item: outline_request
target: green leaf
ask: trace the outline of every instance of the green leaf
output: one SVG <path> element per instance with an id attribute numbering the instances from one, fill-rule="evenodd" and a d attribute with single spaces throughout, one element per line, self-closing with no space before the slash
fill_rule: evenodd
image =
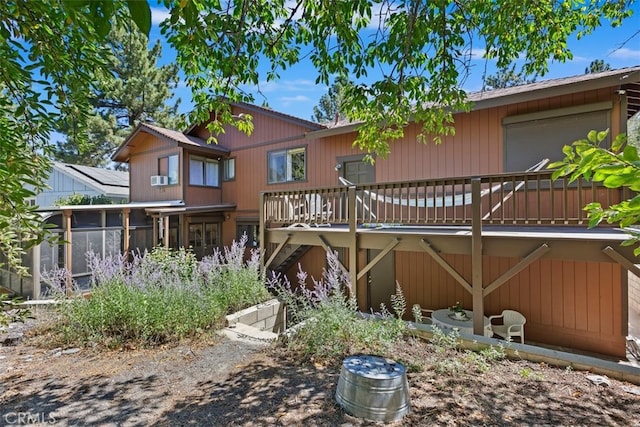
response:
<path id="1" fill-rule="evenodd" d="M 598 142 L 597 137 L 597 131 L 593 130 L 592 130 L 588 132 L 587 137 L 588 141 L 593 144 L 595 144 Z"/>
<path id="2" fill-rule="evenodd" d="M 618 135 L 613 141 L 611 146 L 611 150 L 614 152 L 618 152 L 624 144 L 626 142 L 626 138 L 624 136 Z"/>
<path id="3" fill-rule="evenodd" d="M 639 160 L 637 148 L 631 145 L 627 145 L 624 149 L 623 154 L 623 159 L 629 162 L 634 162 Z"/>
<path id="4" fill-rule="evenodd" d="M 609 132 L 608 128 L 607 130 L 598 132 L 597 135 L 597 142 L 599 143 L 606 139 L 607 136 Z"/>
<path id="5" fill-rule="evenodd" d="M 128 0 L 127 3 L 128 8 L 131 15 L 132 19 L 141 32 L 147 36 L 149 36 L 151 25 L 151 12 L 150 7 L 147 0 Z"/>

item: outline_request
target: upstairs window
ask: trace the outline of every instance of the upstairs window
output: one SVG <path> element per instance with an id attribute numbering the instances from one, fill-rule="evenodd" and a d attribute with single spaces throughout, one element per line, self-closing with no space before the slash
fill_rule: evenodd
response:
<path id="1" fill-rule="evenodd" d="M 235 158 L 228 158 L 230 159 L 225 159 L 223 163 L 223 180 L 226 181 L 231 181 L 235 179 Z"/>
<path id="2" fill-rule="evenodd" d="M 190 185 L 198 186 L 217 187 L 219 186 L 219 165 L 218 161 L 214 160 L 195 157 L 191 157 L 189 163 L 189 181 Z"/>
<path id="3" fill-rule="evenodd" d="M 170 185 L 179 184 L 179 156 L 176 154 L 165 157 L 159 158 L 158 161 L 158 174 L 163 175 L 168 177 L 168 184 Z"/>
<path id="4" fill-rule="evenodd" d="M 268 155 L 268 183 L 274 183 L 293 182 L 304 181 L 306 178 L 306 148 L 304 147 L 290 149 L 270 152 Z"/>

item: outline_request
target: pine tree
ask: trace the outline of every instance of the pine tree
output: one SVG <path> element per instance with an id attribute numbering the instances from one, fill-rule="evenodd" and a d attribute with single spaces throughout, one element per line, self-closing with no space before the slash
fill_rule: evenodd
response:
<path id="1" fill-rule="evenodd" d="M 311 118 L 314 121 L 321 123 L 336 123 L 345 117 L 344 111 L 346 90 L 350 83 L 345 77 L 337 77 L 326 94 L 322 95 L 319 100 L 318 105 L 313 108 L 314 113 Z"/>
<path id="2" fill-rule="evenodd" d="M 108 163 L 109 157 L 134 127 L 141 122 L 151 122 L 163 127 L 176 128 L 181 125 L 181 119 L 177 112 L 180 99 L 172 105 L 167 104 L 179 82 L 177 65 L 171 64 L 158 67 L 157 62 L 161 55 L 161 45 L 159 41 L 149 50 L 146 35 L 136 31 L 132 31 L 124 26 L 114 27 L 107 38 L 106 43 L 113 53 L 109 59 L 111 68 L 113 74 L 104 78 L 97 82 L 97 89 L 92 93 L 91 100 L 95 110 L 89 115 L 84 137 L 78 139 L 69 125 L 58 130 L 67 137 L 58 143 L 55 152 L 55 157 L 63 162 L 96 166 L 103 166 Z"/>
<path id="3" fill-rule="evenodd" d="M 514 65 L 510 68 L 508 67 L 500 68 L 495 75 L 490 75 L 484 78 L 484 85 L 483 89 L 486 90 L 501 89 L 516 86 L 527 84 L 535 82 L 535 78 L 528 80 L 523 72 L 517 73 Z"/>
<path id="4" fill-rule="evenodd" d="M 599 59 L 595 59 L 597 60 L 594 60 L 590 63 L 589 67 L 585 68 L 585 74 L 590 74 L 597 73 L 610 70 L 611 68 L 610 64 L 604 62 L 604 60 Z"/>

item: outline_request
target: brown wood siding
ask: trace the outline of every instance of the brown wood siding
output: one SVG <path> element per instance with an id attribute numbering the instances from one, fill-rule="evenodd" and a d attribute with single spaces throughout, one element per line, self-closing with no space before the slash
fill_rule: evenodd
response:
<path id="1" fill-rule="evenodd" d="M 130 147 L 131 153 L 129 165 L 130 171 L 130 201 L 135 202 L 183 200 L 182 183 L 175 185 L 152 187 L 150 184 L 150 177 L 154 175 L 158 175 L 158 159 L 170 155 L 177 154 L 182 158 L 182 150 L 176 144 L 172 144 L 158 138 L 145 133 L 140 133 L 136 139 L 136 143 Z"/>
<path id="2" fill-rule="evenodd" d="M 503 139 L 502 120 L 507 116 L 533 113 L 548 110 L 608 101 L 613 101 L 613 108 L 611 114 L 611 130 L 614 135 L 620 131 L 620 106 L 611 89 L 602 89 L 488 109 L 455 114 L 456 135 L 443 138 L 442 144 L 435 144 L 428 135 L 426 144 L 417 143 L 417 135 L 420 129 L 419 125 L 413 124 L 407 127 L 403 141 L 393 142 L 387 159 L 376 159 L 376 181 L 381 182 L 474 175 L 479 174 L 490 174 L 503 172 Z M 559 141 L 559 145 L 568 144 L 574 141 Z"/>
<path id="3" fill-rule="evenodd" d="M 189 160 L 191 153 L 185 152 L 181 168 L 185 172 L 181 175 L 183 176 L 184 190 L 184 200 L 186 205 L 190 206 L 218 204 L 222 202 L 222 188 L 216 188 L 200 186 L 193 186 L 189 184 L 189 178 L 190 174 L 189 167 Z M 195 157 L 204 158 L 201 154 L 194 154 Z M 220 161 L 219 166 L 220 170 L 222 167 L 222 161 Z M 222 178 L 220 174 L 220 183 Z"/>
<path id="4" fill-rule="evenodd" d="M 527 342 L 537 342 L 624 357 L 625 343 L 623 331 L 621 282 L 622 268 L 616 264 L 572 261 L 544 258 L 533 263 L 485 298 L 485 315 L 498 314 L 504 309 L 514 309 L 523 313 L 528 320 L 525 329 Z M 397 251 L 396 256 L 396 276 L 404 291 L 408 308 L 417 303 L 432 309 L 446 308 L 460 301 L 465 308 L 472 309 L 471 296 L 443 269 L 427 254 Z M 485 286 L 518 262 L 517 258 L 485 257 L 483 259 L 483 281 Z M 471 277 L 471 263 L 469 255 L 444 255 L 445 260 L 470 281 Z"/>

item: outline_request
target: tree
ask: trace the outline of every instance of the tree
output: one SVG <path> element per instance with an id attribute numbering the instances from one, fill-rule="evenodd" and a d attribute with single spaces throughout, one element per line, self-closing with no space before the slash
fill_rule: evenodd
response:
<path id="1" fill-rule="evenodd" d="M 160 67 L 156 65 L 162 50 L 161 45 L 159 41 L 149 50 L 147 36 L 137 31 L 133 31 L 127 26 L 122 25 L 113 28 L 106 40 L 106 44 L 113 53 L 109 59 L 109 67 L 112 72 L 97 83 L 91 98 L 94 111 L 88 118 L 86 129 L 89 136 L 83 144 L 72 134 L 56 145 L 55 156 L 61 161 L 92 166 L 103 166 L 109 161 L 109 157 L 136 125 L 142 121 L 155 123 L 160 126 L 176 129 L 182 125 L 182 121 L 177 112 L 179 100 L 171 106 L 167 104 L 179 82 L 177 65 L 171 64 Z M 68 130 L 66 126 L 60 130 L 63 134 Z"/>
<path id="2" fill-rule="evenodd" d="M 43 217 L 25 201 L 44 188 L 51 169 L 49 137 L 52 131 L 67 122 L 80 142 L 88 111 L 92 109 L 88 95 L 95 82 L 110 72 L 106 65 L 109 52 L 103 42 L 113 21 L 127 22 L 133 18 L 143 32 L 148 33 L 151 22 L 148 4 L 130 0 L 106 1 L 36 1 L 17 0 L 0 3 L 0 227 L 0 263 L 6 263 L 20 273 L 27 273 L 21 262 L 21 258 L 25 251 L 45 238 Z"/>
<path id="3" fill-rule="evenodd" d="M 257 85 L 263 79 L 276 80 L 280 71 L 308 58 L 318 71 L 317 83 L 328 85 L 330 75 L 349 76 L 358 81 L 372 80 L 351 86 L 344 109 L 349 120 L 361 123 L 355 145 L 368 152 L 385 157 L 390 151 L 390 142 L 403 136 L 404 129 L 411 120 L 422 124 L 421 141 L 440 140 L 441 135 L 453 133 L 453 112 L 468 109 L 466 94 L 459 85 L 469 72 L 472 46 L 482 45 L 487 59 L 496 59 L 497 68 L 506 67 L 517 58 L 523 60 L 522 72 L 526 75 L 545 75 L 550 61 L 565 61 L 573 58 L 566 42 L 571 35 L 586 36 L 605 19 L 615 26 L 632 15 L 634 0 L 574 2 L 540 2 L 536 0 L 392 1 L 349 0 L 344 2 L 240 0 L 228 3 L 203 0 L 163 1 L 169 16 L 161 25 L 162 33 L 177 52 L 176 60 L 186 77 L 195 107 L 189 119 L 191 123 L 207 122 L 213 139 L 229 124 L 249 133 L 252 129 L 250 115 L 233 115 L 228 101 L 254 101 L 245 88 Z M 145 0 L 59 0 L 39 1 L 13 0 L 0 3 L 0 164 L 0 251 L 9 255 L 9 263 L 19 263 L 21 238 L 31 244 L 42 238 L 40 216 L 30 210 L 24 198 L 33 195 L 22 187 L 25 181 L 41 189 L 48 170 L 49 138 L 51 131 L 66 123 L 66 134 L 80 143 L 87 139 L 86 126 L 89 112 L 93 111 L 90 97 L 109 73 L 111 53 L 104 42 L 113 25 L 132 21 L 147 35 L 151 24 L 150 6 Z"/>
<path id="4" fill-rule="evenodd" d="M 465 91 L 458 84 L 468 75 L 471 58 L 471 46 L 482 45 L 487 59 L 495 59 L 499 68 L 506 67 L 518 59 L 523 61 L 522 72 L 526 75 L 544 75 L 551 61 L 565 61 L 574 58 L 567 45 L 567 39 L 577 33 L 580 38 L 589 33 L 605 19 L 616 25 L 632 14 L 632 0 L 613 1 L 591 1 L 580 5 L 569 2 L 540 2 L 535 0 L 487 2 L 483 0 L 427 2 L 421 1 L 394 1 L 374 2 L 359 0 L 329 3 L 303 0 L 289 2 L 237 1 L 233 5 L 193 0 L 181 3 L 184 7 L 170 7 L 169 18 L 161 24 L 162 31 L 177 51 L 177 60 L 187 76 L 187 84 L 192 88 L 195 107 L 191 122 L 206 121 L 214 114 L 209 126 L 214 135 L 223 130 L 222 123 L 235 120 L 230 111 L 210 96 L 224 96 L 234 101 L 252 101 L 253 97 L 243 89 L 248 85 L 255 85 L 263 79 L 276 79 L 280 71 L 298 62 L 304 57 L 310 60 L 318 72 L 317 83 L 329 85 L 330 75 L 349 76 L 358 82 L 371 79 L 371 83 L 358 83 L 350 89 L 345 108 L 348 120 L 361 123 L 355 145 L 370 153 L 385 157 L 390 151 L 389 142 L 402 137 L 405 126 L 412 120 L 422 124 L 421 141 L 440 140 L 441 136 L 453 133 L 453 112 L 469 109 Z"/>
<path id="5" fill-rule="evenodd" d="M 506 88 L 535 82 L 535 78 L 528 80 L 522 72 L 515 72 L 515 64 L 511 68 L 507 67 L 502 68 L 494 75 L 489 75 L 484 80 L 484 90 L 489 90 Z"/>
<path id="6" fill-rule="evenodd" d="M 604 62 L 604 60 L 599 59 L 595 59 L 597 60 L 593 60 L 590 64 L 589 67 L 585 68 L 585 74 L 590 74 L 597 73 L 610 70 L 611 69 L 610 64 Z"/>
<path id="7" fill-rule="evenodd" d="M 636 147 L 626 144 L 626 138 L 624 134 L 617 135 L 609 149 L 602 145 L 607 139 L 609 131 L 599 131 L 591 130 L 586 139 L 579 140 L 563 148 L 565 158 L 561 161 L 551 164 L 548 168 L 558 168 L 552 174 L 553 179 L 563 176 L 570 176 L 570 183 L 580 178 L 602 183 L 606 188 L 628 188 L 637 194 L 633 197 L 608 207 L 604 207 L 596 202 L 588 204 L 585 209 L 588 213 L 590 221 L 588 226 L 593 227 L 604 221 L 611 223 L 619 223 L 620 227 L 629 233 L 630 237 L 623 245 L 630 246 L 640 244 L 640 230 L 637 226 L 640 221 L 640 190 L 640 158 Z M 640 256 L 640 245 L 634 249 L 635 256 Z"/>
<path id="8" fill-rule="evenodd" d="M 321 123 L 336 123 L 346 116 L 344 112 L 345 98 L 347 88 L 350 84 L 346 78 L 342 77 L 338 77 L 329 89 L 327 94 L 322 95 L 318 103 L 318 105 L 313 108 L 314 113 L 311 118 L 314 121 Z"/>

